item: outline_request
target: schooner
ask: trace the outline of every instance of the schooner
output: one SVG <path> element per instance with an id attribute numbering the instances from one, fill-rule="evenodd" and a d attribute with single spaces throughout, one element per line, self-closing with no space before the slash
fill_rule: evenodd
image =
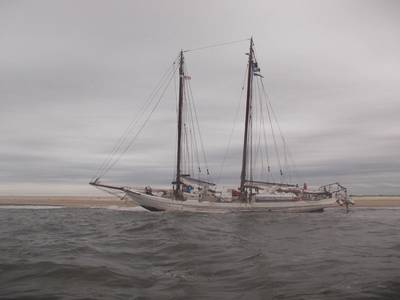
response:
<path id="1" fill-rule="evenodd" d="M 255 93 L 254 86 L 255 78 L 262 81 L 262 77 L 255 54 L 253 39 L 251 37 L 248 58 L 246 76 L 246 89 L 245 114 L 241 163 L 238 186 L 229 190 L 222 191 L 212 182 L 199 177 L 198 178 L 187 172 L 183 172 L 183 161 L 190 161 L 190 155 L 183 151 L 184 141 L 188 142 L 184 112 L 188 109 L 188 102 L 184 98 L 189 96 L 185 85 L 189 77 L 185 72 L 185 51 L 181 50 L 177 59 L 177 71 L 179 75 L 178 104 L 177 115 L 177 135 L 175 176 L 170 189 L 153 189 L 149 186 L 143 189 L 100 183 L 101 174 L 93 179 L 90 184 L 99 188 L 123 192 L 125 197 L 133 201 L 138 205 L 150 211 L 182 211 L 211 213 L 226 212 L 246 212 L 250 211 L 271 212 L 275 211 L 288 212 L 308 212 L 321 211 L 325 208 L 343 204 L 347 207 L 350 202 L 347 193 L 347 189 L 338 183 L 329 184 L 313 189 L 309 189 L 306 184 L 300 186 L 296 184 L 270 180 L 256 180 L 253 173 L 255 165 L 253 157 L 267 152 L 258 141 L 257 151 L 253 149 L 255 131 L 253 127 L 256 118 L 254 111 L 257 107 L 254 98 Z M 270 164 L 263 166 L 264 172 L 270 173 Z M 263 117 L 259 117 L 260 125 L 264 121 Z M 282 169 L 279 169 L 280 175 L 283 175 Z M 106 166 L 113 166 L 109 162 Z M 259 132 L 259 137 L 263 135 Z"/>

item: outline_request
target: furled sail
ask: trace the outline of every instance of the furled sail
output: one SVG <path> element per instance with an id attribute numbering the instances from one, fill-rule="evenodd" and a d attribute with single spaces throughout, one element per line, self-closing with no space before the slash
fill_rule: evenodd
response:
<path id="1" fill-rule="evenodd" d="M 215 183 L 213 183 L 198 179 L 190 177 L 190 175 L 183 175 L 179 178 L 181 178 L 181 182 L 187 185 L 191 185 L 208 186 L 215 186 Z"/>

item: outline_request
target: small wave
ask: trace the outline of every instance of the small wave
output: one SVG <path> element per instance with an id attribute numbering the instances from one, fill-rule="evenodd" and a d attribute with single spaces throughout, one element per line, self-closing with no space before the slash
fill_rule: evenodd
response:
<path id="1" fill-rule="evenodd" d="M 0 205 L 0 209 L 28 209 L 32 210 L 37 209 L 55 209 L 64 208 L 64 206 L 59 206 L 41 205 Z"/>
<path id="2" fill-rule="evenodd" d="M 111 206 L 103 207 L 105 209 L 121 211 L 136 211 L 140 212 L 144 211 L 148 212 L 149 211 L 140 206 L 132 207 L 122 207 L 114 205 Z"/>

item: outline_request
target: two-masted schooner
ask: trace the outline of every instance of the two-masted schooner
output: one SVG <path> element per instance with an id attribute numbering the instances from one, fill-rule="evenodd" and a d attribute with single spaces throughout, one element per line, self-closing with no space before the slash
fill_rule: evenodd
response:
<path id="1" fill-rule="evenodd" d="M 253 40 L 251 37 L 247 63 L 246 80 L 245 121 L 243 139 L 241 173 L 237 175 L 240 180 L 238 187 L 225 191 L 219 191 L 214 183 L 191 175 L 183 171 L 182 162 L 190 156 L 185 157 L 186 151 L 183 151 L 183 141 L 186 135 L 184 117 L 185 104 L 189 105 L 184 101 L 185 93 L 185 82 L 189 76 L 185 72 L 184 51 L 181 51 L 177 59 L 178 64 L 176 70 L 179 74 L 179 83 L 177 121 L 177 144 L 175 176 L 171 189 L 153 189 L 149 186 L 143 189 L 100 183 L 100 176 L 96 176 L 89 184 L 104 189 L 122 191 L 126 197 L 149 211 L 181 211 L 214 213 L 259 211 L 264 212 L 280 211 L 285 212 L 308 212 L 321 211 L 325 208 L 343 204 L 347 205 L 349 201 L 346 188 L 337 183 L 325 185 L 315 189 L 309 189 L 305 184 L 301 185 L 268 180 L 256 180 L 253 175 L 254 159 L 255 152 L 252 148 L 255 139 L 252 132 L 255 119 L 253 112 L 257 105 L 253 102 L 255 93 L 254 88 L 254 78 L 262 79 L 255 53 Z M 256 153 L 264 153 L 263 146 L 259 143 Z M 270 172 L 270 166 L 268 166 L 266 172 Z M 265 121 L 260 117 L 260 124 Z"/>

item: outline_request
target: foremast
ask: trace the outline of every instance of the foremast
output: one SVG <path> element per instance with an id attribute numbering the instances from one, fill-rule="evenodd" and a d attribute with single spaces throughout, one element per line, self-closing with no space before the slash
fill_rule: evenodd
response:
<path id="1" fill-rule="evenodd" d="M 182 113 L 183 107 L 184 73 L 184 62 L 183 49 L 180 53 L 179 68 L 179 88 L 178 111 L 178 125 L 177 154 L 177 159 L 176 174 L 174 194 L 175 199 L 179 200 L 183 200 L 183 197 L 181 181 L 181 164 L 182 144 L 181 146 L 182 140 Z"/>
<path id="2" fill-rule="evenodd" d="M 242 159 L 242 165 L 240 187 L 240 201 L 248 201 L 248 199 L 245 185 L 246 179 L 247 160 L 249 141 L 249 125 L 251 121 L 251 112 L 252 92 L 253 70 L 254 59 L 253 44 L 253 37 L 250 40 L 250 47 L 248 55 L 249 56 L 248 65 L 247 90 L 246 103 L 245 126 L 243 146 Z"/>

